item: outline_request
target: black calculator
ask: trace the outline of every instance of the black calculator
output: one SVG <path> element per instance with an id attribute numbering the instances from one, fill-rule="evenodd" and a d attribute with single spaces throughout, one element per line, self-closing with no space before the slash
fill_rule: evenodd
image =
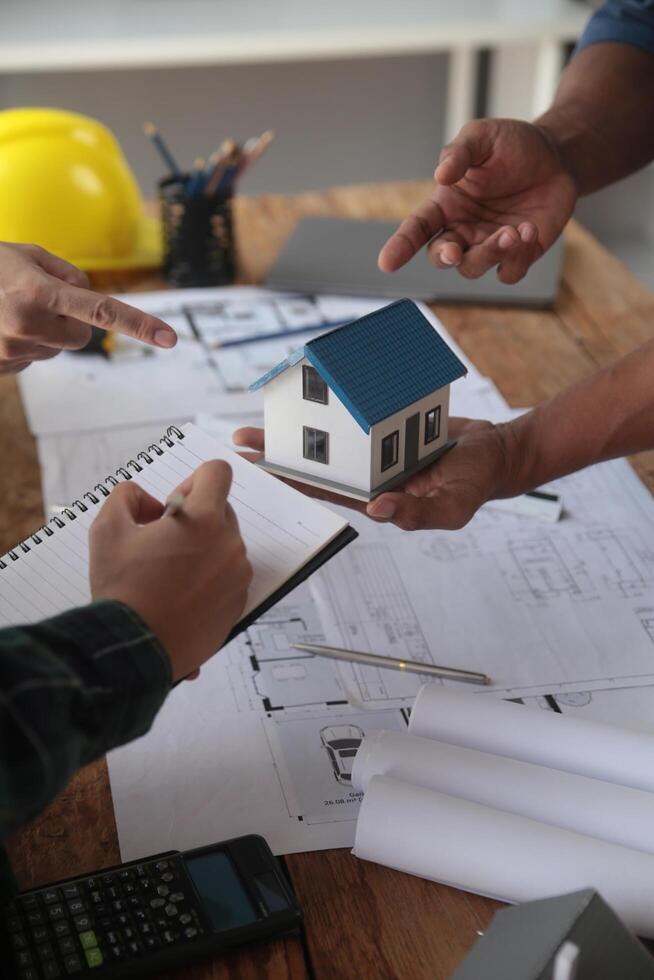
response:
<path id="1" fill-rule="evenodd" d="M 154 974 L 179 967 L 227 948 L 294 931 L 301 927 L 301 912 L 281 868 L 262 836 L 251 835 L 185 852 L 169 852 L 21 893 L 1 911 L 2 942 L 1 975 L 16 980 L 52 980 L 70 977 L 126 978 Z"/>

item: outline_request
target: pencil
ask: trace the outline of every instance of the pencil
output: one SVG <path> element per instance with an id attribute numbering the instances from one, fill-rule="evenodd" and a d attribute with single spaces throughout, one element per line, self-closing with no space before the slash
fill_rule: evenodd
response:
<path id="1" fill-rule="evenodd" d="M 147 121 L 144 125 L 144 132 L 149 137 L 170 171 L 178 180 L 182 177 L 181 171 L 176 161 L 159 132 L 154 124 Z"/>
<path id="2" fill-rule="evenodd" d="M 483 685 L 491 684 L 491 679 L 483 673 L 407 660 L 310 643 L 295 643 L 290 646 L 295 649 L 334 659 L 401 671 L 456 680 Z"/>
<path id="3" fill-rule="evenodd" d="M 214 342 L 208 345 L 209 349 L 216 350 L 246 345 L 252 343 L 267 341 L 273 341 L 280 338 L 303 334 L 310 331 L 327 331 L 342 326 L 352 321 L 348 320 L 331 321 L 299 327 L 290 328 L 278 331 L 266 333 L 254 334 L 227 340 Z"/>
<path id="4" fill-rule="evenodd" d="M 228 139 L 223 142 L 220 154 L 217 159 L 212 173 L 206 182 L 204 188 L 205 195 L 211 196 L 215 193 L 226 170 L 234 161 L 234 157 L 238 149 L 237 143 L 233 139 Z"/>
<path id="5" fill-rule="evenodd" d="M 177 492 L 170 495 L 170 497 L 166 500 L 162 517 L 173 516 L 181 510 L 186 498 L 182 493 Z"/>
<path id="6" fill-rule="evenodd" d="M 195 196 L 201 191 L 205 183 L 205 170 L 206 162 L 203 157 L 198 157 L 194 162 L 193 169 L 186 186 L 186 192 L 189 197 Z"/>

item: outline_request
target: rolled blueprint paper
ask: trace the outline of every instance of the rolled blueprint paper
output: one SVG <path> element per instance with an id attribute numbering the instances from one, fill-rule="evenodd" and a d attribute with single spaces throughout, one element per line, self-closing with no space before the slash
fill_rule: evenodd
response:
<path id="1" fill-rule="evenodd" d="M 588 887 L 596 888 L 628 926 L 641 936 L 654 938 L 654 856 L 493 808 L 381 776 L 371 778 L 359 813 L 354 850 L 357 857 L 473 892 L 513 903 L 547 897 Z"/>
<path id="2" fill-rule="evenodd" d="M 490 697 L 457 691 L 439 684 L 427 684 L 420 689 L 413 707 L 409 728 L 409 733 L 458 745 L 652 792 L 654 788 L 654 736 L 599 722 L 575 718 Z"/>
<path id="3" fill-rule="evenodd" d="M 390 731 L 379 731 L 366 736 L 357 753 L 352 772 L 352 788 L 367 791 L 370 780 L 377 775 L 389 776 L 401 781 L 510 812 L 627 847 L 638 849 L 654 854 L 654 794 L 635 789 L 417 736 Z"/>

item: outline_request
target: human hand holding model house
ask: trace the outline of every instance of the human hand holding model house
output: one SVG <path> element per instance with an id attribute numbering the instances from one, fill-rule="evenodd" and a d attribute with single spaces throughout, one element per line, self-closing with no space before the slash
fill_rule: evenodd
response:
<path id="1" fill-rule="evenodd" d="M 389 521 L 406 530 L 453 529 L 464 526 L 482 504 L 491 499 L 515 496 L 597 462 L 654 448 L 654 393 L 651 380 L 654 375 L 654 339 L 616 362 L 509 423 L 494 425 L 488 422 L 454 418 L 449 419 L 449 436 L 457 440 L 457 445 L 438 460 L 409 477 L 400 487 L 384 492 L 367 503 L 298 482 L 297 486 L 303 492 L 361 510 L 374 519 Z M 263 452 L 263 430 L 242 427 L 234 435 L 234 443 Z"/>

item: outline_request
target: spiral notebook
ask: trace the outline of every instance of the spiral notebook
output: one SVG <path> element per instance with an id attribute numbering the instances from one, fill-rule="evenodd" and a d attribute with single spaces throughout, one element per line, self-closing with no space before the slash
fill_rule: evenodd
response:
<path id="1" fill-rule="evenodd" d="M 267 474 L 198 429 L 191 423 L 181 428 L 171 427 L 159 442 L 149 446 L 103 482 L 87 490 L 64 511 L 0 558 L 0 627 L 34 622 L 91 601 L 88 571 L 88 529 L 112 486 L 124 480 L 133 480 L 162 502 L 202 462 L 217 458 L 226 459 L 232 467 L 233 479 L 229 500 L 235 512 L 254 572 L 244 613 L 229 638 L 238 634 L 358 535 L 343 517 Z"/>

